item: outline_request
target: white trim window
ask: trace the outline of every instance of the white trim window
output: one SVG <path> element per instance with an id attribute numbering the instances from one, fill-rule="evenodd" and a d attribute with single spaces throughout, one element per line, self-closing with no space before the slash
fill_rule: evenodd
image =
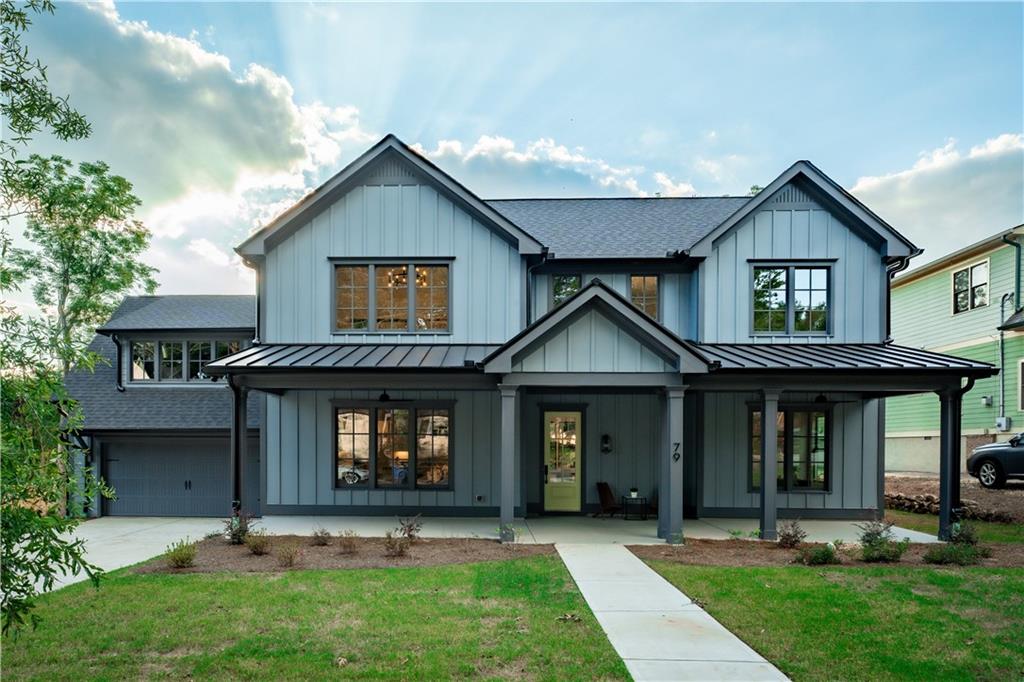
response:
<path id="1" fill-rule="evenodd" d="M 989 262 L 987 259 L 953 271 L 952 276 L 952 303 L 954 315 L 987 306 L 989 301 Z"/>
<path id="2" fill-rule="evenodd" d="M 1018 389 L 1018 410 L 1024 413 L 1024 359 L 1020 359 L 1018 365 L 1018 373 L 1017 377 Z"/>

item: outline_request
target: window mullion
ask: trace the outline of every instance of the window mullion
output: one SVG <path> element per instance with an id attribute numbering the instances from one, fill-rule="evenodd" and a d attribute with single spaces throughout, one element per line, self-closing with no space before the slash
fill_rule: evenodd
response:
<path id="1" fill-rule="evenodd" d="M 369 488 L 373 489 L 377 488 L 377 407 L 371 407 L 368 409 L 369 419 L 369 423 L 368 427 L 369 437 L 370 460 L 369 465 L 370 469 L 369 484 Z"/>
<path id="2" fill-rule="evenodd" d="M 372 332 L 376 331 L 377 310 L 376 273 L 376 265 L 369 263 L 368 268 L 368 331 Z"/>
<path id="3" fill-rule="evenodd" d="M 414 261 L 407 263 L 407 285 L 408 289 L 407 302 L 407 331 L 411 333 L 416 331 L 415 313 L 416 273 L 416 265 Z"/>
<path id="4" fill-rule="evenodd" d="M 794 281 L 795 275 L 795 267 L 791 266 L 786 269 L 787 273 L 786 282 L 787 288 L 786 333 L 792 335 L 795 331 L 795 285 Z"/>

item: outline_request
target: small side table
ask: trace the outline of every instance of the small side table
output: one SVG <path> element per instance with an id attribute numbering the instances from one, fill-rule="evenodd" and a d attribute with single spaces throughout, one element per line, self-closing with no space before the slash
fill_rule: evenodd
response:
<path id="1" fill-rule="evenodd" d="M 648 502 L 646 497 L 642 496 L 633 497 L 631 496 L 622 496 L 621 499 L 624 520 L 647 520 L 648 516 Z M 631 508 L 633 509 L 631 517 Z"/>

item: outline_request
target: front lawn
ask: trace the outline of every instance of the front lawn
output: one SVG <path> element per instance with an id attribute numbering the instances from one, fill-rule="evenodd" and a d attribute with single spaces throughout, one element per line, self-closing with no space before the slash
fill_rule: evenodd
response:
<path id="1" fill-rule="evenodd" d="M 750 568 L 690 566 L 668 561 L 650 561 L 651 566 L 794 680 L 964 679 L 1019 680 L 1024 673 L 1024 639 L 1020 637 L 1024 614 L 1024 570 L 980 568 L 950 570 L 913 567 L 772 567 Z"/>
<path id="2" fill-rule="evenodd" d="M 1014 524 L 998 523 L 973 520 L 969 522 L 977 528 L 980 541 L 985 542 L 999 542 L 1024 543 L 1024 524 Z M 885 513 L 886 519 L 901 527 L 934 535 L 938 533 L 938 517 L 930 514 L 920 514 L 898 510 L 886 509 Z"/>
<path id="3" fill-rule="evenodd" d="M 319 679 L 324 677 L 414 679 L 491 678 L 542 679 L 628 679 L 627 672 L 557 556 L 538 556 L 493 562 L 430 567 L 347 570 L 306 570 L 253 574 L 214 573 L 181 575 L 137 574 L 122 570 L 107 579 L 99 590 L 81 583 L 44 597 L 38 612 L 44 621 L 36 632 L 26 631 L 18 640 L 4 639 L 3 679 L 88 679 L 187 678 Z"/>

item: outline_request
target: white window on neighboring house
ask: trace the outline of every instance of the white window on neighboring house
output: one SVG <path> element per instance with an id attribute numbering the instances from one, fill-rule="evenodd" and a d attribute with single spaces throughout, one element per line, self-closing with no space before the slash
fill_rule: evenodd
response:
<path id="1" fill-rule="evenodd" d="M 1019 360 L 1018 369 L 1018 410 L 1024 413 L 1024 359 Z"/>
<path id="2" fill-rule="evenodd" d="M 953 314 L 958 314 L 989 305 L 989 261 L 985 260 L 954 271 L 952 279 Z"/>

